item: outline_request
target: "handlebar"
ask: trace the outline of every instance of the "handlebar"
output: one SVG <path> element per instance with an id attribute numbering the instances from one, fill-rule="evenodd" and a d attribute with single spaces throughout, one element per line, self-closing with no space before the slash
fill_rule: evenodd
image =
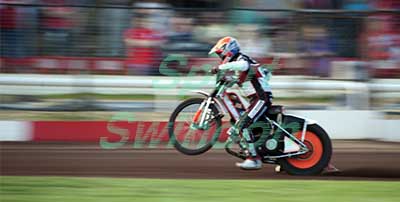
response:
<path id="1" fill-rule="evenodd" d="M 223 89 L 221 88 L 231 87 L 235 84 L 239 84 L 239 79 L 236 75 L 232 74 L 227 74 L 229 73 L 233 73 L 233 71 L 221 71 L 221 70 L 217 72 L 216 73 L 217 76 L 216 87 L 213 93 L 209 94 L 212 96 L 210 97 L 213 97 L 219 94 L 220 91 L 221 93 Z M 278 66 L 280 61 L 280 57 L 274 57 L 273 60 L 270 65 L 274 66 Z M 208 72 L 213 73 L 211 70 Z"/>
<path id="2" fill-rule="evenodd" d="M 232 75 L 222 74 L 224 75 L 219 75 L 220 78 L 219 78 L 217 82 L 221 82 L 229 87 L 239 82 L 239 80 L 236 75 Z"/>

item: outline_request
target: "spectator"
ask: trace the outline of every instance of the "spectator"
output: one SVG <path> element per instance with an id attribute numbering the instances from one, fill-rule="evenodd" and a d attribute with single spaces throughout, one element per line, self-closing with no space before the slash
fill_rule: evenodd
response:
<path id="1" fill-rule="evenodd" d="M 267 27 L 268 35 L 271 41 L 272 47 L 270 48 L 274 51 L 272 52 L 283 53 L 294 53 L 298 51 L 299 42 L 297 39 L 299 33 L 294 29 L 293 28 L 295 25 L 287 20 L 288 19 L 272 19 L 274 20 L 270 20 L 270 26 Z"/>
<path id="2" fill-rule="evenodd" d="M 124 32 L 124 39 L 127 51 L 127 55 L 126 64 L 129 74 L 148 75 L 153 74 L 157 74 L 156 70 L 158 70 L 158 63 L 161 58 L 161 46 L 163 43 L 163 38 L 160 32 L 156 30 L 152 29 L 151 19 L 148 18 L 147 14 L 136 14 L 132 21 L 133 27 L 128 29 Z"/>
<path id="3" fill-rule="evenodd" d="M 387 15 L 372 15 L 367 18 L 364 22 L 364 29 L 359 39 L 360 47 L 360 52 L 363 59 L 368 62 L 371 68 L 376 69 L 390 69 L 399 67 L 400 63 L 400 37 L 398 29 L 396 29 L 396 25 L 397 19 L 393 18 L 393 16 Z"/>
<path id="4" fill-rule="evenodd" d="M 227 13 L 225 12 L 215 11 L 217 12 L 204 12 L 200 17 L 203 21 L 200 25 L 196 26 L 194 32 L 196 39 L 206 44 L 209 44 L 209 48 L 210 50 L 213 44 L 209 43 L 213 41 L 217 41 L 221 38 L 225 36 L 234 36 L 234 30 L 232 25 L 228 22 L 224 20 Z"/>
<path id="5" fill-rule="evenodd" d="M 74 10 L 73 29 L 71 30 L 72 40 L 73 44 L 71 45 L 73 49 L 69 52 L 71 56 L 89 56 L 97 54 L 96 49 L 98 46 L 99 42 L 97 41 L 99 37 L 92 37 L 97 34 L 101 36 L 97 26 L 92 26 L 99 21 L 94 17 L 96 13 L 96 0 L 74 0 L 76 5 L 82 5 L 82 7 L 75 7 Z M 122 31 L 116 38 L 122 41 L 121 39 Z"/>
<path id="6" fill-rule="evenodd" d="M 21 31 L 20 38 L 20 44 L 19 48 L 22 50 L 20 52 L 22 57 L 37 56 L 37 46 L 38 46 L 37 42 L 39 38 L 38 33 L 38 24 L 39 14 L 38 7 L 26 6 L 22 6 L 18 8 L 17 23 L 20 33 Z M 38 0 L 24 0 L 20 2 L 23 4 L 38 4 Z"/>
<path id="7" fill-rule="evenodd" d="M 47 5 L 52 5 L 51 7 L 42 7 L 41 18 L 42 37 L 43 49 L 43 55 L 69 55 L 69 51 L 72 47 L 71 38 L 72 30 L 74 26 L 73 18 L 75 14 L 75 11 L 73 7 L 64 7 L 68 3 L 64 0 L 42 0 L 42 4 Z"/>
<path id="8" fill-rule="evenodd" d="M 251 24 L 249 23 L 256 24 L 260 24 L 265 23 L 266 20 L 263 12 L 257 12 L 246 10 L 231 10 L 229 14 L 230 14 L 230 19 L 231 23 L 238 24 Z M 235 7 L 242 8 L 260 8 L 260 3 L 255 0 L 242 0 L 237 2 L 238 5 Z"/>
<path id="9" fill-rule="evenodd" d="M 242 52 L 247 53 L 245 54 L 251 55 L 255 58 L 262 58 L 266 56 L 270 52 L 272 52 L 272 46 L 271 41 L 267 38 L 262 36 L 260 32 L 259 27 L 257 24 L 242 24 L 238 26 L 237 27 L 237 32 L 239 37 L 238 38 L 242 47 Z"/>
<path id="10" fill-rule="evenodd" d="M 398 34 L 395 42 L 392 47 L 389 48 L 389 59 L 393 61 L 394 67 L 400 68 L 400 37 Z"/>
<path id="11" fill-rule="evenodd" d="M 335 6 L 335 1 L 333 0 L 305 0 L 304 3 L 304 7 L 310 9 L 333 9 Z"/>
<path id="12" fill-rule="evenodd" d="M 17 35 L 17 7 L 13 6 L 5 5 L 0 5 L 0 21 L 1 43 L 1 49 L 0 47 L 2 57 L 17 57 L 17 47 L 18 49 L 17 42 L 18 42 Z M 4 0 L 0 2 L 3 3 L 15 3 L 15 1 L 4 1 Z"/>
<path id="13" fill-rule="evenodd" d="M 175 53 L 178 54 L 183 54 L 189 57 L 207 57 L 206 53 L 209 48 L 208 45 L 204 45 L 203 43 L 199 43 L 195 38 L 193 33 L 194 27 L 193 18 L 180 16 L 175 16 L 177 17 L 170 18 L 170 28 L 171 32 L 168 33 L 168 43 L 164 47 L 163 51 L 167 52 L 169 54 Z"/>
<path id="14" fill-rule="evenodd" d="M 163 0 L 140 0 L 142 1 L 138 1 L 133 4 L 134 7 L 145 8 L 142 10 L 138 10 L 138 12 L 144 13 L 148 13 L 147 18 L 149 18 L 152 22 L 152 29 L 156 30 L 163 33 L 169 31 L 169 27 L 168 20 L 173 14 L 172 10 L 166 9 L 157 9 L 160 8 L 171 8 L 171 6 Z"/>
<path id="15" fill-rule="evenodd" d="M 0 6 L 0 18 L 1 46 L 0 48 L 1 56 L 7 58 L 4 61 L 5 71 L 20 72 L 24 71 L 27 66 L 26 60 L 22 59 L 28 56 L 36 55 L 36 43 L 37 39 L 36 35 L 37 27 L 37 8 L 33 7 L 14 5 L 7 5 L 5 4 Z M 16 1 L 4 0 L 0 3 L 26 4 L 36 2 L 33 0 L 20 0 Z"/>
<path id="16" fill-rule="evenodd" d="M 193 41 L 193 19 L 191 18 L 178 17 L 174 17 L 170 19 L 170 23 L 172 30 L 173 31 L 169 33 L 168 40 L 169 42 L 174 43 L 185 42 L 189 42 Z"/>
<path id="17" fill-rule="evenodd" d="M 123 31 L 129 27 L 129 23 L 131 15 L 129 9 L 111 8 L 100 8 L 98 15 L 99 15 L 98 22 L 100 34 L 99 39 L 99 48 L 96 55 L 105 56 L 120 56 L 124 55 L 124 46 L 122 38 Z M 103 0 L 102 4 L 106 6 L 129 6 L 131 0 Z"/>
<path id="18" fill-rule="evenodd" d="M 307 64 L 306 66 L 311 68 L 311 73 L 316 76 L 321 76 L 325 77 L 329 76 L 330 70 L 329 60 L 328 56 L 332 55 L 330 44 L 331 44 L 325 27 L 313 25 L 305 25 L 302 30 L 303 37 L 303 41 L 301 53 L 308 58 L 306 62 Z"/>

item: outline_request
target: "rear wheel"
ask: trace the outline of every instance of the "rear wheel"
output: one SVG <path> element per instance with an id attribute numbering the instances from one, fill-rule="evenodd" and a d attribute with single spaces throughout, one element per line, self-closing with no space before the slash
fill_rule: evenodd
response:
<path id="1" fill-rule="evenodd" d="M 198 155 L 210 150 L 217 140 L 221 131 L 221 118 L 217 117 L 218 111 L 216 107 L 212 103 L 209 107 L 208 112 L 199 111 L 199 108 L 204 99 L 200 98 L 192 98 L 185 101 L 178 106 L 172 114 L 169 120 L 168 128 L 169 136 L 174 145 L 177 150 L 187 155 Z M 199 128 L 196 123 L 200 120 L 203 113 L 207 113 L 206 119 L 207 123 L 205 127 Z"/>
<path id="2" fill-rule="evenodd" d="M 331 158 L 332 150 L 331 140 L 327 134 L 320 126 L 314 124 L 308 126 L 306 132 L 305 137 L 303 142 L 309 150 L 307 153 L 297 156 L 290 158 L 281 159 L 280 163 L 282 167 L 288 174 L 297 175 L 313 175 L 321 173 L 325 167 L 329 164 Z M 299 139 L 301 139 L 302 132 L 300 131 L 294 135 Z"/>

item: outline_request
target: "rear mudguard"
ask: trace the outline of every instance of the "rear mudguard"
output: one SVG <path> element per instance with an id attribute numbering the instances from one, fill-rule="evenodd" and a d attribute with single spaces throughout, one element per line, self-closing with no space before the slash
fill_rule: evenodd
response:
<path id="1" fill-rule="evenodd" d="M 293 135 L 296 133 L 301 131 L 301 137 L 300 141 L 303 142 L 304 142 L 304 140 L 307 128 L 308 125 L 317 124 L 317 123 L 315 120 L 309 119 L 299 116 L 288 114 L 283 114 L 283 117 L 281 126 L 288 132 Z M 286 138 L 285 141 L 285 143 L 290 144 L 286 142 Z"/>

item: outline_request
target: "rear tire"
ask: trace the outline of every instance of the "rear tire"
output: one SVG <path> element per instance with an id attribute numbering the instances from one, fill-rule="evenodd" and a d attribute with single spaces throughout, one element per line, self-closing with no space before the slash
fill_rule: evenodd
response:
<path id="1" fill-rule="evenodd" d="M 311 150 L 305 154 L 297 156 L 290 158 L 285 158 L 280 160 L 279 162 L 282 167 L 288 174 L 293 175 L 315 175 L 321 173 L 325 167 L 327 167 L 330 161 L 332 153 L 332 146 L 331 141 L 328 135 L 321 127 L 316 124 L 307 126 L 307 129 L 304 142 L 309 148 Z M 301 137 L 301 131 L 297 133 L 295 135 L 299 140 Z"/>
<path id="2" fill-rule="evenodd" d="M 170 139 L 176 149 L 180 152 L 187 155 L 198 155 L 203 153 L 207 151 L 212 148 L 212 147 L 218 139 L 221 132 L 221 118 L 217 117 L 218 113 L 218 109 L 214 105 L 210 105 L 210 108 L 215 118 L 211 120 L 213 121 L 212 125 L 215 130 L 209 137 L 207 137 L 206 143 L 198 148 L 190 148 L 185 146 L 179 139 L 184 139 L 187 137 L 177 137 L 181 135 L 187 135 L 185 134 L 181 134 L 184 129 L 178 127 L 179 122 L 176 120 L 180 113 L 186 109 L 193 105 L 200 105 L 204 100 L 204 98 L 191 98 L 178 105 L 178 106 L 171 115 L 169 120 L 168 127 L 168 131 Z M 195 132 L 211 133 L 209 130 L 202 130 L 198 129 Z M 185 128 L 185 122 L 183 126 Z M 200 136 L 204 136 L 202 133 Z"/>

